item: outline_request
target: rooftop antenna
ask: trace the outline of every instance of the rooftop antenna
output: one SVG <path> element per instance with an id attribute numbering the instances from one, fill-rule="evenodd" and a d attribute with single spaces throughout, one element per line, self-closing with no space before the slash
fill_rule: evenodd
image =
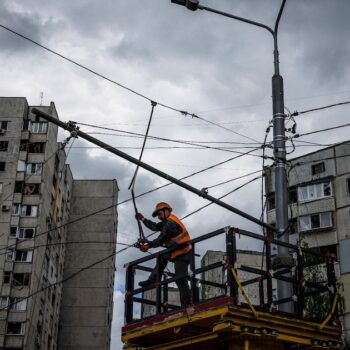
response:
<path id="1" fill-rule="evenodd" d="M 40 106 L 44 105 L 43 104 L 43 99 L 44 93 L 42 92 L 40 92 Z"/>

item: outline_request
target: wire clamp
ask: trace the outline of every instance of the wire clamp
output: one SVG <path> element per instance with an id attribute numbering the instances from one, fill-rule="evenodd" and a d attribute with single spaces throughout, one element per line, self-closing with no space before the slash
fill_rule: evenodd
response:
<path id="1" fill-rule="evenodd" d="M 209 192 L 208 187 L 205 187 L 201 189 L 201 195 L 199 196 L 203 197 L 207 196 Z"/>

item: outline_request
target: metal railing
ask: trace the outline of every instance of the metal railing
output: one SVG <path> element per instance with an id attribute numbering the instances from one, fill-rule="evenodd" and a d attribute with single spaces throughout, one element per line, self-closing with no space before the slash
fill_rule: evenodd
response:
<path id="1" fill-rule="evenodd" d="M 154 306 L 156 315 L 163 314 L 180 307 L 168 303 L 168 285 L 186 277 L 190 284 L 192 302 L 194 305 L 209 301 L 201 299 L 200 292 L 200 286 L 211 286 L 222 290 L 222 296 L 229 297 L 231 303 L 245 307 L 252 307 L 259 311 L 278 312 L 278 306 L 285 303 L 292 302 L 294 306 L 294 311 L 291 315 L 298 318 L 305 318 L 305 310 L 308 300 L 317 296 L 324 296 L 323 301 L 329 305 L 327 310 L 330 322 L 338 318 L 338 312 L 336 303 L 337 297 L 337 285 L 334 265 L 335 257 L 329 253 L 323 256 L 308 249 L 274 239 L 270 235 L 264 236 L 236 228 L 226 227 L 191 240 L 192 249 L 190 253 L 190 270 L 188 274 L 176 276 L 172 273 L 163 273 L 162 277 L 158 271 L 155 283 L 144 288 L 135 288 L 135 276 L 138 271 L 150 272 L 154 269 L 141 265 L 154 260 L 157 267 L 162 256 L 176 250 L 176 248 L 169 248 L 164 250 L 136 260 L 126 264 L 125 317 L 125 325 L 140 320 L 140 314 L 137 319 L 134 314 L 134 303 Z M 226 251 L 224 253 L 224 259 L 200 267 L 196 267 L 196 249 L 198 244 L 212 238 L 225 234 Z M 260 268 L 245 265 L 238 263 L 237 235 L 248 237 L 264 244 L 264 253 L 261 253 L 262 263 Z M 288 247 L 294 266 L 278 267 L 278 272 L 273 272 L 274 258 L 272 252 L 272 245 Z M 273 285 L 279 280 L 292 284 L 294 293 L 291 297 L 280 299 L 273 296 Z M 241 290 L 255 284 L 259 297 L 257 302 L 253 307 L 250 302 L 244 303 L 240 301 L 240 293 L 249 294 Z M 224 283 L 205 279 L 205 272 L 219 268 L 226 270 Z M 321 265 L 325 266 L 325 272 L 320 281 L 312 282 L 307 279 L 311 267 Z M 237 280 L 237 271 L 241 271 L 255 276 L 242 281 Z M 155 288 L 155 300 L 149 300 L 145 292 Z M 324 320 L 315 320 L 319 322 Z"/>

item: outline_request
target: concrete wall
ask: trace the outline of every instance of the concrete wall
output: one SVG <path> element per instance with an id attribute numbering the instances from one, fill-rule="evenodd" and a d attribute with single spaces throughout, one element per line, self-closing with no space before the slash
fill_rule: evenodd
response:
<path id="1" fill-rule="evenodd" d="M 68 226 L 68 241 L 80 243 L 67 245 L 64 272 L 64 277 L 67 278 L 81 269 L 91 265 L 100 260 L 105 260 L 73 278 L 64 284 L 61 311 L 59 339 L 59 349 L 65 350 L 74 349 L 110 349 L 110 332 L 112 317 L 113 292 L 115 263 L 115 251 L 117 216 L 116 206 L 118 189 L 115 181 L 101 181 L 75 180 L 73 184 L 70 219 L 72 221 L 95 212 L 103 208 L 112 207 L 100 213 L 81 220 Z M 114 255 L 108 259 L 104 259 L 110 255 Z"/>
<path id="2" fill-rule="evenodd" d="M 345 142 L 293 159 L 289 160 L 292 165 L 289 175 L 289 186 L 299 186 L 311 184 L 317 181 L 331 181 L 332 189 L 332 195 L 329 197 L 306 202 L 299 202 L 290 206 L 289 212 L 289 216 L 299 219 L 300 216 L 306 215 L 310 215 L 329 211 L 333 212 L 333 219 L 334 223 L 333 227 L 325 229 L 315 229 L 298 234 L 301 239 L 311 247 L 320 247 L 332 245 L 336 245 L 338 249 L 338 258 L 341 266 L 348 262 L 348 252 L 345 254 L 341 246 L 350 238 L 350 196 L 347 182 L 350 177 L 350 142 Z M 339 282 L 342 286 L 341 291 L 345 301 L 345 313 L 343 316 L 344 328 L 350 338 L 350 279 L 348 270 L 343 268 L 340 272 Z M 266 192 L 269 194 L 274 194 L 274 176 L 272 168 L 266 168 Z M 322 174 L 312 175 L 311 166 L 319 162 L 324 162 L 325 170 Z M 275 210 L 267 211 L 267 218 L 269 223 L 275 223 Z"/>
<path id="3" fill-rule="evenodd" d="M 0 98 L 0 121 L 10 121 L 10 129 L 0 134 L 0 141 L 9 141 L 9 146 L 6 152 L 0 152 L 0 161 L 6 161 L 5 171 L 0 171 L 0 182 L 2 189 L 0 196 L 0 243 L 1 247 L 12 246 L 18 251 L 33 250 L 32 262 L 7 261 L 5 253 L 0 254 L 0 298 L 25 298 L 34 292 L 41 291 L 28 298 L 26 306 L 23 310 L 0 310 L 0 347 L 16 347 L 31 350 L 42 349 L 57 350 L 57 344 L 62 295 L 62 283 L 63 277 L 78 271 L 82 263 L 92 262 L 92 258 L 97 257 L 103 253 L 114 251 L 116 234 L 116 208 L 100 215 L 97 219 L 88 221 L 86 226 L 78 221 L 67 239 L 67 226 L 61 224 L 68 223 L 72 203 L 78 203 L 75 217 L 93 211 L 97 205 L 116 203 L 117 186 L 115 181 L 86 182 L 77 182 L 75 187 L 78 200 L 72 197 L 73 178 L 70 168 L 66 164 L 66 153 L 56 141 L 58 129 L 54 124 L 48 124 L 47 132 L 35 133 L 23 129 L 29 119 L 34 122 L 42 121 L 32 114 L 25 98 Z M 78 308 L 84 309 L 98 307 L 95 316 L 101 314 L 94 325 L 103 327 L 104 350 L 109 348 L 110 326 L 112 311 L 114 268 L 114 258 L 107 262 L 94 272 L 84 273 L 67 282 L 67 290 L 81 291 L 81 287 L 89 287 L 86 297 L 79 298 Z M 99 239 L 110 243 L 95 244 L 96 255 L 94 255 L 91 244 L 81 244 L 79 253 L 90 258 L 77 260 L 74 266 L 72 262 L 75 257 L 74 244 L 68 243 L 75 239 L 81 241 Z M 68 324 L 63 337 L 75 340 L 83 325 L 69 321 L 69 312 L 62 312 L 62 320 Z M 37 216 L 33 217 L 12 214 L 11 209 L 17 205 L 33 205 L 38 206 Z M 14 193 L 15 181 L 22 181 L 26 184 L 37 184 L 40 189 L 38 194 Z M 34 228 L 36 235 L 32 238 L 23 240 L 10 235 L 11 226 L 21 228 Z M 24 322 L 23 334 L 15 335 L 7 335 L 8 322 Z M 20 149 L 21 141 L 31 144 L 40 142 L 46 145 L 42 153 L 32 153 L 30 148 Z M 29 273 L 29 285 L 16 285 L 13 281 L 13 274 Z M 42 163 L 41 174 L 28 174 L 25 166 L 30 163 Z M 48 106 L 38 107 L 58 119 L 56 106 L 52 103 Z M 86 333 L 85 343 L 96 331 L 92 330 L 94 317 L 90 316 L 90 335 Z M 74 307 L 75 300 L 72 292 L 66 302 Z M 85 195 L 90 187 L 93 189 L 89 198 Z M 66 256 L 69 262 L 66 272 L 64 266 Z M 94 295 L 92 286 L 101 288 Z M 10 275 L 12 279 L 4 281 L 4 275 Z M 85 321 L 85 316 L 80 313 L 81 322 Z M 2 205 L 9 206 L 9 210 L 3 209 Z M 18 168 L 19 160 L 24 167 Z M 85 207 L 80 213 L 80 205 Z M 101 234 L 96 239 L 96 232 Z M 79 319 L 74 316 L 75 322 Z"/>
<path id="4" fill-rule="evenodd" d="M 265 263 L 261 252 L 253 251 L 249 251 L 237 250 L 237 265 L 238 269 L 242 265 L 259 269 L 265 269 Z M 227 270 L 222 268 L 216 268 L 218 269 L 206 271 L 203 275 L 203 279 L 213 282 L 224 284 L 227 280 Z M 225 252 L 217 251 L 212 251 L 208 250 L 202 258 L 201 265 L 203 266 L 207 266 L 216 262 L 223 261 L 226 254 Z M 225 294 L 224 290 L 220 288 L 202 284 L 200 289 L 200 293 L 203 299 L 208 299 Z M 250 300 L 254 305 L 260 305 L 259 292 L 259 287 L 258 282 L 244 287 L 244 290 L 247 294 Z M 257 277 L 257 275 L 249 272 L 238 270 L 238 277 L 241 282 Z M 246 302 L 240 291 L 239 292 L 239 302 Z M 266 282 L 264 285 L 264 294 L 266 298 Z"/>

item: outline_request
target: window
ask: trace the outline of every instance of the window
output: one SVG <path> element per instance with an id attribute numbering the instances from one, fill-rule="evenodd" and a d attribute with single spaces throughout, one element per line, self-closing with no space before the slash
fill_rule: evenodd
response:
<path id="1" fill-rule="evenodd" d="M 272 210 L 275 209 L 275 197 L 276 196 L 272 195 L 267 198 L 267 202 L 268 210 Z"/>
<path id="2" fill-rule="evenodd" d="M 32 163 L 27 165 L 26 170 L 27 174 L 37 174 L 35 175 L 41 174 L 42 170 L 42 164 L 40 163 Z"/>
<path id="3" fill-rule="evenodd" d="M 28 152 L 31 153 L 43 153 L 45 149 L 45 143 L 31 143 L 27 145 Z"/>
<path id="4" fill-rule="evenodd" d="M 3 309 L 7 308 L 9 304 L 9 297 L 0 297 L 0 308 Z"/>
<path id="5" fill-rule="evenodd" d="M 11 279 L 11 272 L 9 271 L 4 271 L 3 282 L 3 284 L 9 284 Z"/>
<path id="6" fill-rule="evenodd" d="M 291 219 L 289 221 L 290 234 L 294 234 L 298 233 L 298 226 L 297 219 L 295 218 Z"/>
<path id="7" fill-rule="evenodd" d="M 9 261 L 14 261 L 16 253 L 15 255 L 15 249 L 11 248 L 9 249 L 7 249 L 6 254 L 6 260 Z"/>
<path id="8" fill-rule="evenodd" d="M 28 140 L 21 140 L 20 145 L 20 151 L 27 151 L 28 149 Z"/>
<path id="9" fill-rule="evenodd" d="M 17 250 L 15 256 L 15 261 L 18 262 L 32 262 L 33 251 L 29 250 Z"/>
<path id="10" fill-rule="evenodd" d="M 324 162 L 320 162 L 322 163 L 319 163 L 312 165 L 311 169 L 312 175 L 315 175 L 325 172 L 325 166 Z"/>
<path id="11" fill-rule="evenodd" d="M 27 301 L 26 299 L 22 300 L 19 298 L 10 298 L 10 302 L 9 302 L 11 309 L 11 310 L 18 311 L 25 311 L 27 307 Z"/>
<path id="12" fill-rule="evenodd" d="M 26 195 L 38 195 L 40 191 L 40 184 L 25 184 L 23 190 L 23 194 Z"/>
<path id="13" fill-rule="evenodd" d="M 8 150 L 8 141 L 0 141 L 0 152 L 7 152 Z"/>
<path id="14" fill-rule="evenodd" d="M 18 227 L 16 226 L 11 226 L 10 229 L 10 237 L 17 237 Z"/>
<path id="15" fill-rule="evenodd" d="M 16 287 L 21 286 L 29 286 L 30 280 L 30 273 L 15 273 L 13 274 L 12 285 Z"/>
<path id="16" fill-rule="evenodd" d="M 347 187 L 347 194 L 350 195 L 350 178 L 348 178 L 346 179 Z"/>
<path id="17" fill-rule="evenodd" d="M 47 122 L 31 122 L 30 120 L 29 125 L 29 131 L 31 131 L 33 133 L 46 133 L 47 131 Z"/>
<path id="18" fill-rule="evenodd" d="M 328 182 L 322 183 L 313 184 L 301 187 L 298 188 L 298 196 L 299 202 L 303 202 L 312 200 L 319 199 L 331 196 L 332 194 L 331 182 L 329 180 Z"/>
<path id="19" fill-rule="evenodd" d="M 21 204 L 17 203 L 14 203 L 12 206 L 12 215 L 20 215 L 21 209 Z"/>
<path id="20" fill-rule="evenodd" d="M 12 215 L 18 215 L 26 217 L 35 217 L 37 216 L 37 212 L 38 206 L 30 205 L 25 205 L 21 206 L 21 204 L 16 203 L 18 204 L 13 204 L 12 209 Z"/>
<path id="21" fill-rule="evenodd" d="M 303 216 L 299 217 L 299 221 L 300 231 L 304 231 L 323 228 L 332 227 L 333 227 L 332 212 L 325 212 L 323 213 L 315 214 L 307 216 Z"/>
<path id="22" fill-rule="evenodd" d="M 9 130 L 10 128 L 10 121 L 0 121 L 0 129 L 5 130 Z"/>
<path id="23" fill-rule="evenodd" d="M 22 172 L 20 171 L 25 171 L 26 167 L 26 165 L 25 161 L 19 160 L 17 166 L 17 171 Z"/>
<path id="24" fill-rule="evenodd" d="M 24 334 L 25 325 L 24 322 L 8 322 L 7 327 L 7 334 L 22 335 Z"/>
<path id="25" fill-rule="evenodd" d="M 298 188 L 291 188 L 290 190 L 289 188 L 288 195 L 288 200 L 289 204 L 297 203 L 298 202 L 297 189 Z"/>
<path id="26" fill-rule="evenodd" d="M 35 229 L 33 228 L 20 228 L 19 231 L 18 238 L 20 239 L 24 239 L 33 238 L 34 236 Z"/>
<path id="27" fill-rule="evenodd" d="M 21 216 L 30 217 L 35 217 L 37 216 L 37 212 L 38 206 L 30 205 L 23 205 L 21 208 Z"/>
<path id="28" fill-rule="evenodd" d="M 24 182 L 22 181 L 16 181 L 15 184 L 14 192 L 17 193 L 22 193 L 23 191 Z"/>
<path id="29" fill-rule="evenodd" d="M 0 161 L 0 171 L 5 171 L 5 165 L 6 163 L 2 161 Z"/>

